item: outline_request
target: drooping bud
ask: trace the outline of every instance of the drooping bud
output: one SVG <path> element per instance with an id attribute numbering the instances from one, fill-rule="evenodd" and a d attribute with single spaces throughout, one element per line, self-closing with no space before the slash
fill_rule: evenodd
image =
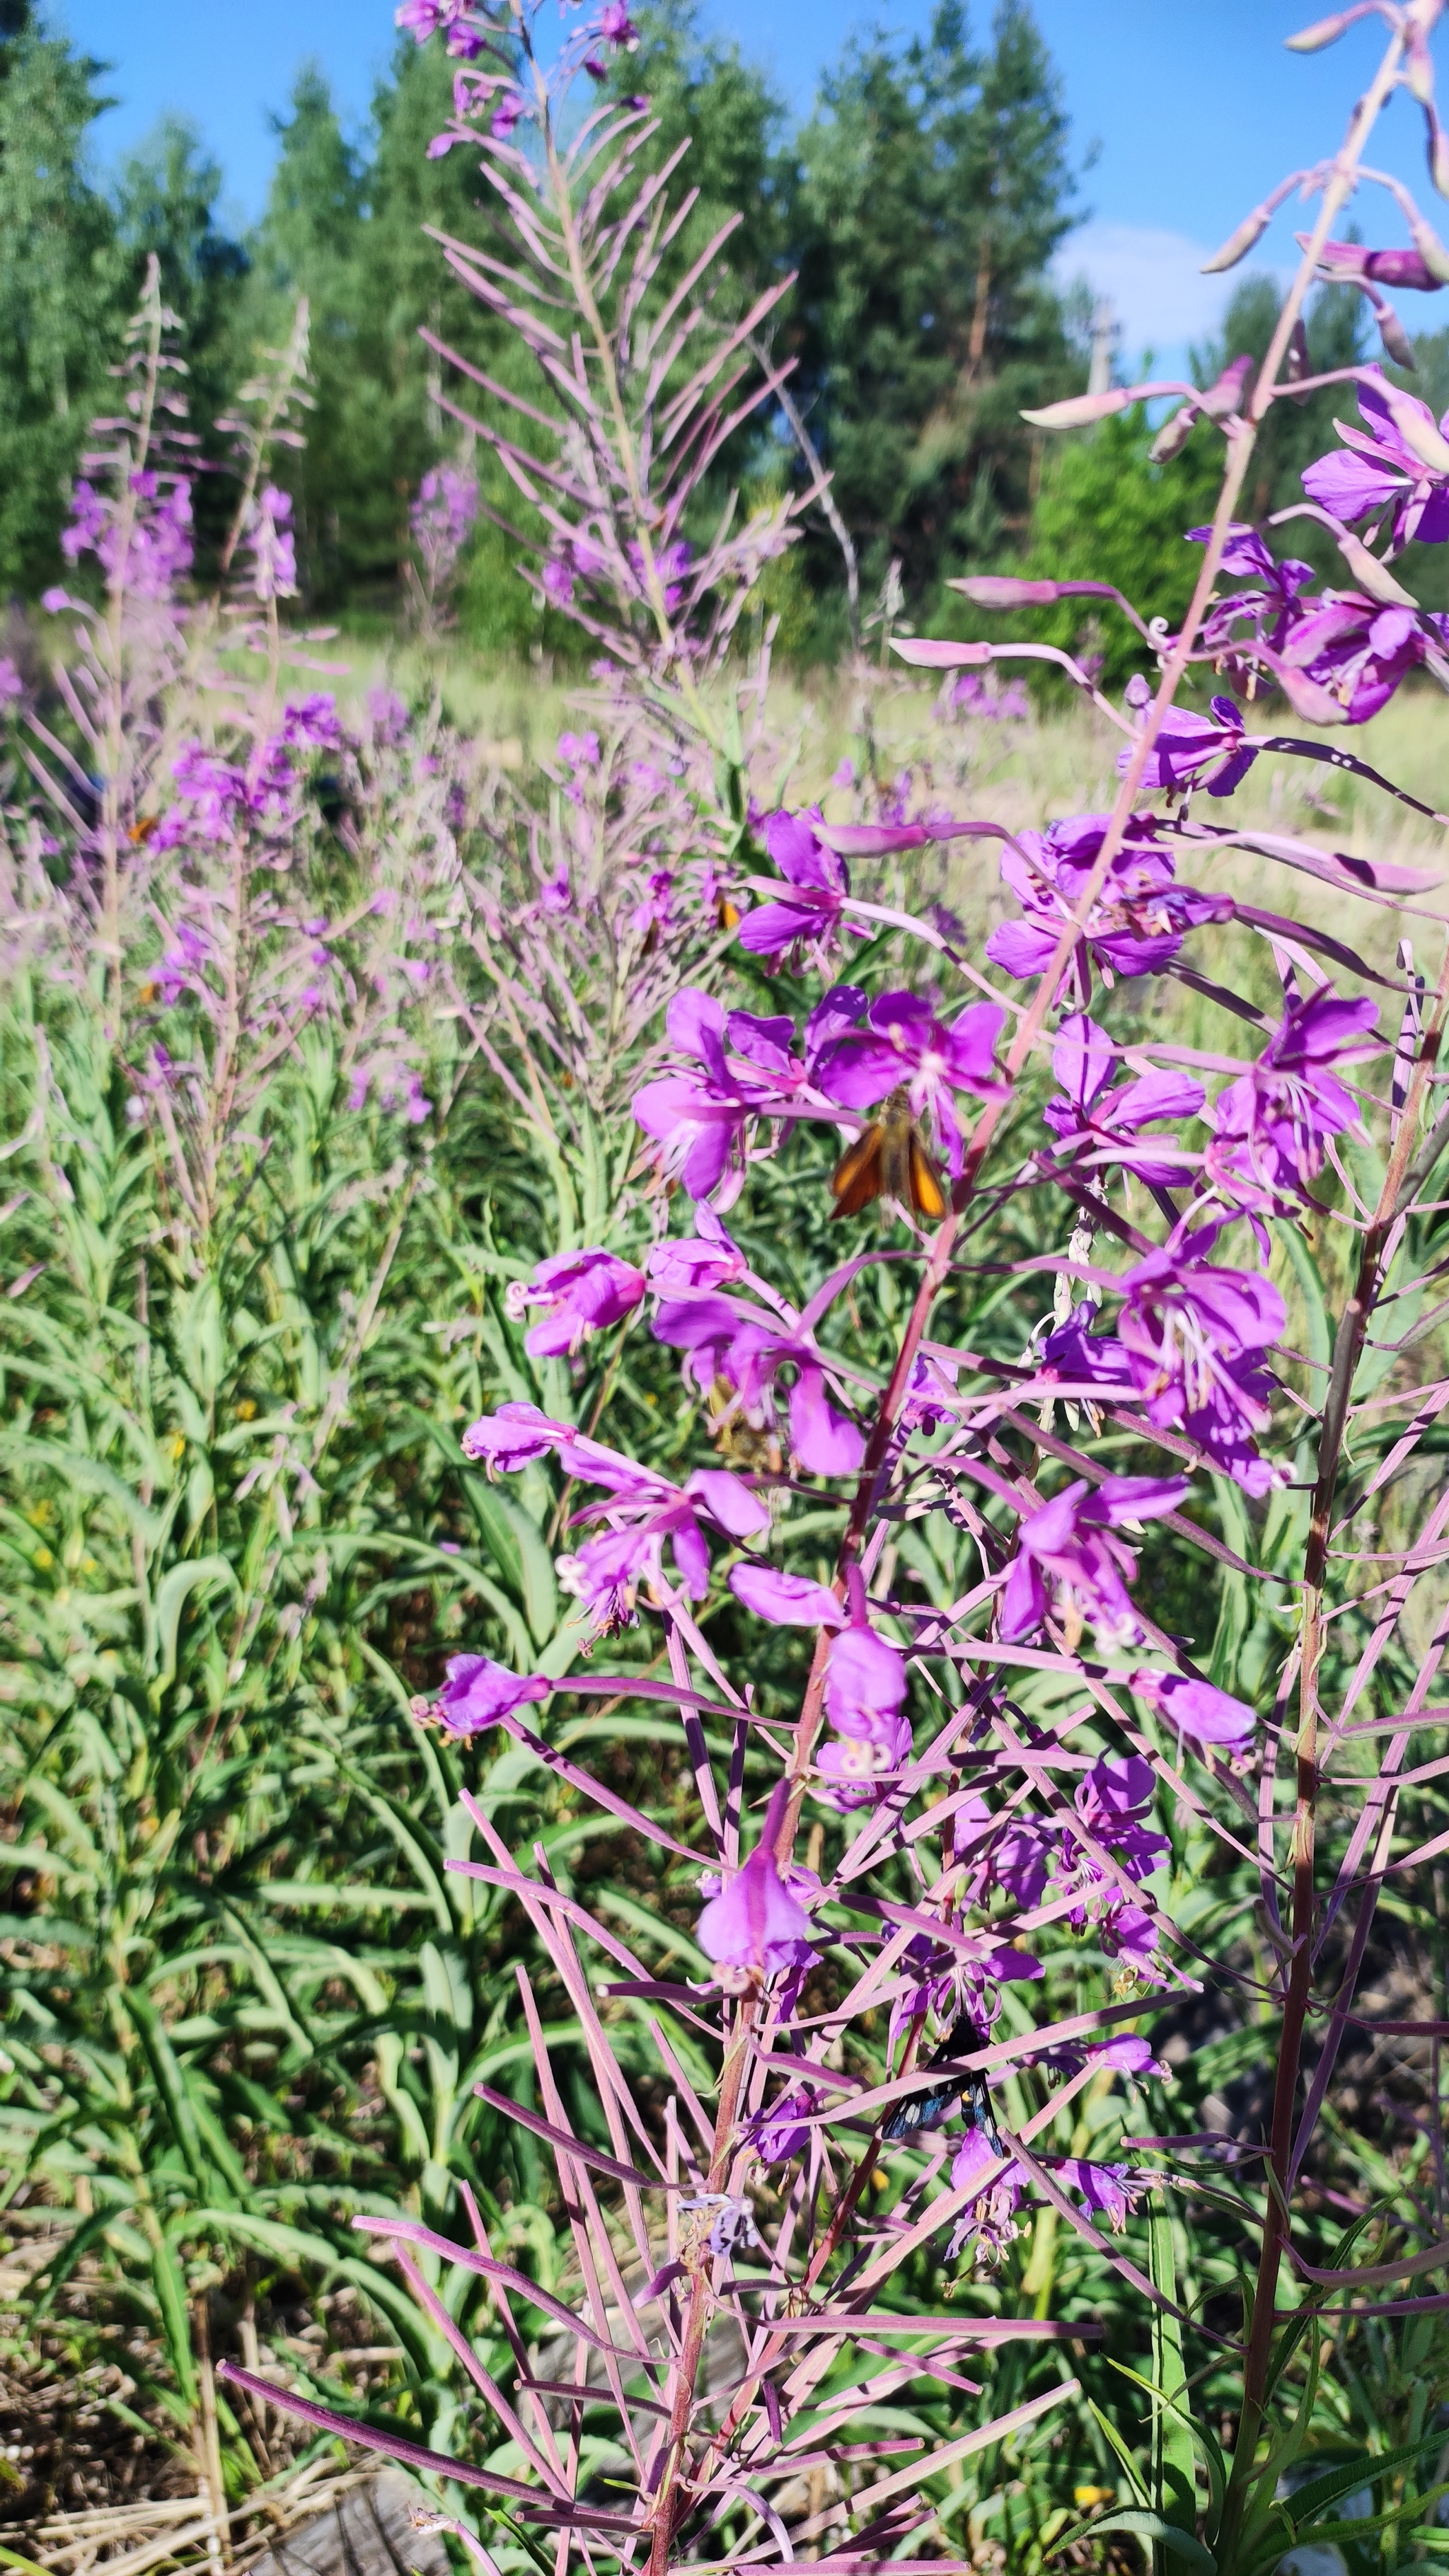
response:
<path id="1" fill-rule="evenodd" d="M 1429 47 L 1420 34 L 1410 34 L 1406 48 L 1402 71 L 1402 78 L 1411 95 L 1425 107 L 1432 106 L 1434 99 L 1434 76 L 1432 56 Z"/>
<path id="2" fill-rule="evenodd" d="M 996 649 L 988 642 L 957 642 L 941 639 L 907 638 L 892 636 L 891 650 L 913 667 L 944 669 L 981 667 L 992 662 Z"/>
<path id="3" fill-rule="evenodd" d="M 1286 49 L 1305 54 L 1324 49 L 1338 40 L 1355 20 L 1367 12 L 1361 7 L 1355 7 L 1320 20 L 1284 40 Z"/>
<path id="4" fill-rule="evenodd" d="M 1371 298 L 1384 350 L 1393 363 L 1406 371 L 1415 372 L 1416 364 L 1413 346 L 1394 308 L 1377 295 Z"/>
<path id="5" fill-rule="evenodd" d="M 1360 588 L 1384 604 L 1414 608 L 1419 604 L 1353 532 L 1345 530 L 1337 536 L 1338 547 Z"/>
<path id="6" fill-rule="evenodd" d="M 1053 604 L 1062 594 L 1062 586 L 1054 582 L 1006 576 L 976 576 L 950 580 L 948 585 L 979 606 L 1004 610 L 1020 607 Z"/>
<path id="7" fill-rule="evenodd" d="M 1449 198 L 1449 139 L 1439 122 L 1434 106 L 1430 104 L 1425 106 L 1426 128 L 1426 153 L 1431 178 L 1439 195 Z"/>
<path id="8" fill-rule="evenodd" d="M 1207 416 L 1214 419 L 1226 418 L 1242 409 L 1245 392 L 1253 372 L 1254 362 L 1250 355 L 1242 354 L 1232 360 L 1202 397 L 1202 407 Z"/>
<path id="9" fill-rule="evenodd" d="M 1150 461 L 1156 465 L 1169 460 L 1185 447 L 1192 430 L 1201 414 L 1199 405 L 1187 403 L 1182 405 L 1164 424 L 1154 440 L 1150 452 Z"/>
<path id="10" fill-rule="evenodd" d="M 1449 284 L 1449 250 L 1425 217 L 1416 209 L 1410 218 L 1416 250 L 1435 287 Z"/>
<path id="11" fill-rule="evenodd" d="M 1216 274 L 1229 270 L 1238 264 L 1258 242 L 1271 219 L 1271 209 L 1266 203 L 1253 210 L 1219 249 L 1202 266 L 1202 274 Z"/>
<path id="12" fill-rule="evenodd" d="M 1033 426 L 1051 429 L 1065 429 L 1090 425 L 1129 408 L 1138 402 L 1166 396 L 1196 397 L 1196 389 L 1179 382 L 1152 382 L 1073 397 L 1038 409 L 1023 409 L 1020 416 Z"/>

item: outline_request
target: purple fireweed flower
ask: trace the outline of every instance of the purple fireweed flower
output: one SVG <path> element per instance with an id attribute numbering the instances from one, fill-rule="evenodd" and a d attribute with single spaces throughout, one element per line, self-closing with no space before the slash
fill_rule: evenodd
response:
<path id="1" fill-rule="evenodd" d="M 1232 793 L 1254 763 L 1258 751 L 1245 743 L 1243 721 L 1235 702 L 1224 695 L 1212 698 L 1210 717 L 1174 707 L 1167 711 L 1141 776 L 1143 788 L 1180 792 L 1201 785 L 1209 795 L 1220 798 Z M 1133 754 L 1129 746 L 1118 757 L 1118 773 L 1124 775 Z M 1144 700 L 1151 699 L 1144 685 Z"/>
<path id="2" fill-rule="evenodd" d="M 510 1402 L 500 1406 L 495 1414 L 481 1418 L 462 1433 L 460 1446 L 466 1458 L 483 1461 L 489 1474 L 513 1472 L 542 1458 L 576 1436 L 571 1426 L 559 1423 L 528 1402 Z"/>
<path id="3" fill-rule="evenodd" d="M 1162 2075 L 1168 2071 L 1164 2063 L 1155 2057 L 1149 2041 L 1137 2034 L 1125 2033 L 1098 2044 L 1083 2041 L 1060 2043 L 1018 2062 L 1041 2067 L 1062 2078 L 1074 2075 L 1088 2065 L 1133 2076 Z"/>
<path id="4" fill-rule="evenodd" d="M 1191 1676 L 1145 1669 L 1133 1673 L 1130 1686 L 1137 1697 L 1161 1714 L 1168 1726 L 1200 1743 L 1221 1747 L 1231 1756 L 1242 1756 L 1249 1752 L 1256 1729 L 1253 1709 L 1207 1682 Z"/>
<path id="5" fill-rule="evenodd" d="M 864 1438 L 857 1425 L 829 1401 L 822 1362 L 808 1340 L 794 1336 L 722 1296 L 699 1295 L 662 1306 L 652 1326 L 656 1339 L 687 1352 L 685 1375 L 707 1396 L 720 1381 L 735 1391 L 747 1419 L 758 1426 L 774 1419 L 773 1388 L 779 1369 L 788 1366 L 795 1372 L 788 1399 L 791 1445 L 806 1471 L 827 1476 L 854 1474 L 864 1456 Z"/>
<path id="6" fill-rule="evenodd" d="M 803 2083 L 778 2096 L 772 2105 L 756 2113 L 743 2129 L 744 2138 L 765 2165 L 784 2162 L 803 2152 L 810 2142 L 809 2118 L 820 2108 L 821 2095 L 813 2084 Z"/>
<path id="7" fill-rule="evenodd" d="M 1313 600 L 1300 596 L 1314 576 L 1311 567 L 1295 560 L 1275 563 L 1253 530 L 1235 526 L 1224 556 L 1224 571 L 1256 578 L 1264 586 L 1224 597 L 1209 612 L 1202 629 L 1202 645 L 1236 688 L 1251 696 L 1266 680 L 1276 682 L 1300 718 L 1324 725 L 1365 722 L 1387 702 L 1410 670 L 1425 665 L 1448 668 L 1449 619 L 1408 607 L 1390 606 L 1355 591 L 1326 591 Z M 1209 530 L 1190 531 L 1194 540 L 1206 540 Z"/>
<path id="8" fill-rule="evenodd" d="M 450 583 L 478 513 L 478 486 L 476 476 L 444 464 L 424 475 L 410 513 L 411 530 L 430 594 L 435 595 Z"/>
<path id="9" fill-rule="evenodd" d="M 1411 394 L 1389 387 L 1377 369 L 1358 388 L 1358 404 L 1365 428 L 1334 421 L 1345 450 L 1325 456 L 1304 470 L 1301 481 L 1311 498 L 1338 520 L 1351 524 L 1385 508 L 1392 512 L 1389 553 L 1397 553 L 1409 540 L 1436 544 L 1449 538 L 1449 468 L 1426 461 L 1426 452 L 1443 446 L 1449 413 L 1437 425 L 1428 406 Z M 1421 432 L 1417 445 L 1412 434 L 1417 426 Z"/>
<path id="10" fill-rule="evenodd" d="M 1152 816 L 1132 817 L 1124 838 L 1086 925 L 1085 942 L 1091 958 L 1108 976 L 1158 972 L 1177 956 L 1186 929 L 1229 913 L 1229 901 L 1176 885 L 1173 853 L 1154 837 L 1157 826 Z M 1003 851 L 1000 876 L 1024 906 L 1024 919 L 1002 924 L 986 942 L 986 955 L 1013 976 L 1026 977 L 1044 971 L 1088 881 L 1107 828 L 1108 817 L 1100 813 L 1056 822 L 1043 831 L 1018 834 L 1019 848 Z"/>
<path id="11" fill-rule="evenodd" d="M 695 1214 L 696 1235 L 660 1243 L 647 1255 L 646 1270 L 651 1291 L 663 1298 L 676 1298 L 729 1286 L 744 1276 L 748 1266 L 744 1255 L 728 1235 L 721 1221 L 709 1207 L 700 1205 Z"/>
<path id="12" fill-rule="evenodd" d="M 833 1637 L 826 1668 L 824 1703 L 827 1720 L 843 1740 L 823 1747 L 816 1768 L 830 1785 L 825 1795 L 843 1812 L 876 1801 L 882 1778 L 898 1770 L 911 1754 L 912 1730 L 903 1708 L 907 1692 L 906 1664 L 900 1652 L 866 1625 L 854 1623 Z"/>
<path id="13" fill-rule="evenodd" d="M 1113 2231 L 1121 2233 L 1130 2208 L 1144 2186 L 1130 2179 L 1126 2168 L 1119 2165 L 1102 2165 L 1075 2158 L 1057 2159 L 1055 2171 L 1062 2181 L 1081 2195 L 1090 2211 L 1106 2217 Z"/>
<path id="14" fill-rule="evenodd" d="M 1150 1876 L 1171 1846 L 1167 1837 L 1148 1830 L 1142 1821 L 1151 1811 L 1157 1782 L 1151 1764 L 1133 1754 L 1119 1761 L 1102 1756 L 1083 1777 L 1073 1800 L 1082 1824 L 1098 1843 L 1111 1850 L 1129 1876 L 1139 1880 Z"/>
<path id="15" fill-rule="evenodd" d="M 739 923 L 739 943 L 753 954 L 781 959 L 787 951 L 810 945 L 819 959 L 833 942 L 839 924 L 843 899 L 849 893 L 849 877 L 844 861 L 817 837 L 812 825 L 822 820 L 817 806 L 799 817 L 780 811 L 767 818 L 763 833 L 766 851 L 793 891 L 786 897 L 757 906 Z"/>
<path id="16" fill-rule="evenodd" d="M 863 1741 L 895 1743 L 908 1688 L 905 1657 L 867 1625 L 853 1623 L 833 1637 L 826 1665 L 824 1703 L 827 1721 L 841 1733 Z"/>
<path id="17" fill-rule="evenodd" d="M 368 723 L 375 742 L 391 748 L 401 741 L 407 730 L 409 716 L 406 702 L 392 690 L 379 687 L 369 691 L 365 700 Z"/>
<path id="18" fill-rule="evenodd" d="M 317 693 L 299 701 L 286 703 L 283 712 L 283 739 L 289 744 L 310 748 L 336 749 L 342 747 L 345 739 L 336 708 L 335 698 L 329 693 Z"/>
<path id="19" fill-rule="evenodd" d="M 0 656 L 0 704 L 12 704 L 24 695 L 24 684 L 18 667 L 10 656 Z"/>
<path id="20" fill-rule="evenodd" d="M 627 0 L 606 0 L 598 24 L 598 32 L 603 39 L 621 49 L 634 50 L 639 41 L 638 31 L 629 18 Z"/>
<path id="21" fill-rule="evenodd" d="M 1074 1802 L 1083 1827 L 1098 1846 L 1110 1852 L 1124 1876 L 1139 1882 L 1151 1876 L 1170 1847 L 1167 1838 L 1149 1830 L 1143 1820 L 1150 1812 L 1155 1782 L 1150 1764 L 1133 1755 L 1122 1762 L 1101 1758 L 1080 1783 Z M 1162 1981 L 1154 1963 L 1157 1933 L 1154 1915 L 1128 1898 L 1119 1885 L 1109 1879 L 1095 1856 L 1069 1828 L 1063 1830 L 1060 1862 L 1065 1888 L 1078 1898 L 1068 1918 L 1079 1932 L 1091 1926 L 1105 1954 L 1125 1959 L 1137 1975 L 1155 1983 Z"/>
<path id="22" fill-rule="evenodd" d="M 688 542 L 682 539 L 654 549 L 654 568 L 662 588 L 665 608 L 671 614 L 684 597 L 685 581 L 693 560 L 693 550 Z M 638 541 L 631 541 L 626 548 L 628 563 L 636 578 L 641 596 L 647 596 L 644 551 Z M 576 546 L 576 558 L 582 571 L 591 569 L 579 556 Z"/>
<path id="23" fill-rule="evenodd" d="M 533 1356 L 573 1356 L 594 1333 L 619 1321 L 641 1303 L 647 1287 L 643 1272 L 596 1246 L 576 1253 L 551 1256 L 535 1267 L 531 1288 L 518 1283 L 517 1306 L 541 1305 L 546 1311 L 525 1336 L 525 1349 Z"/>
<path id="24" fill-rule="evenodd" d="M 1144 1634 L 1125 1586 L 1136 1571 L 1136 1554 L 1112 1533 L 1125 1523 L 1156 1517 L 1177 1507 L 1189 1489 L 1186 1478 L 1107 1477 L 1094 1489 L 1080 1478 L 1020 1522 L 1018 1547 L 1001 1600 L 1000 1635 L 1012 1642 L 1039 1632 L 1053 1603 L 1070 1633 L 1090 1624 L 1102 1640 L 1132 1644 Z"/>
<path id="25" fill-rule="evenodd" d="M 436 1702 L 438 1716 L 447 1731 L 459 1737 L 477 1734 L 500 1722 L 521 1704 L 546 1698 L 555 1685 L 542 1675 L 519 1676 L 483 1655 L 463 1655 L 450 1658 L 445 1668 L 447 1677 Z"/>
<path id="26" fill-rule="evenodd" d="M 176 476 L 164 491 L 155 472 L 142 470 L 128 477 L 131 497 L 129 534 L 125 527 L 126 505 L 103 496 L 82 478 L 74 486 L 71 523 L 61 532 L 62 550 L 73 563 L 84 552 L 95 551 L 113 593 L 124 590 L 143 601 L 165 600 L 192 565 L 192 515 L 190 479 Z"/>
<path id="27" fill-rule="evenodd" d="M 785 1017 L 764 1018 L 741 1011 L 726 1012 L 719 999 L 688 986 L 673 998 L 666 1014 L 666 1034 L 677 1055 L 691 1059 L 700 1070 L 669 1073 L 643 1087 L 632 1103 L 635 1121 L 661 1145 L 660 1166 L 666 1178 L 677 1179 L 694 1199 L 718 1197 L 729 1206 L 743 1184 L 745 1135 L 752 1122 L 761 1117 L 788 1117 L 808 1084 L 826 1029 L 832 1036 L 864 1007 L 864 997 L 843 986 L 827 994 L 810 1018 L 804 1064 L 790 1052 L 794 1023 Z"/>
<path id="28" fill-rule="evenodd" d="M 1221 598 L 1209 610 L 1202 629 L 1203 644 L 1220 669 L 1225 669 L 1236 685 L 1253 686 L 1253 641 L 1278 649 L 1298 611 L 1295 603 L 1315 579 L 1314 567 L 1297 558 L 1275 559 L 1256 531 L 1246 523 L 1230 525 L 1221 563 L 1226 578 L 1247 580 L 1259 586 Z M 1212 532 L 1207 526 L 1188 531 L 1189 542 L 1206 543 Z M 1238 633 L 1245 622 L 1251 631 L 1246 645 Z"/>
<path id="29" fill-rule="evenodd" d="M 1206 1094 L 1200 1084 L 1175 1073 L 1155 1073 L 1111 1088 L 1116 1052 L 1111 1042 L 1086 1014 L 1077 1014 L 1063 1021 L 1051 1063 L 1065 1095 L 1047 1102 L 1042 1115 L 1065 1153 L 1088 1155 L 1093 1164 L 1116 1163 L 1146 1182 L 1166 1186 L 1184 1177 L 1184 1159 L 1144 1149 L 1137 1141 L 1142 1129 L 1157 1120 L 1191 1118 L 1201 1111 Z"/>
<path id="30" fill-rule="evenodd" d="M 1396 606 L 1386 607 L 1358 592 L 1325 593 L 1319 602 L 1302 602 L 1280 650 L 1259 643 L 1256 657 L 1269 670 L 1300 717 L 1321 724 L 1366 722 L 1388 702 L 1409 672 L 1427 663 L 1442 664 L 1449 637 L 1449 618 Z"/>
<path id="31" fill-rule="evenodd" d="M 724 1470 L 698 1470 L 680 1487 L 524 1403 L 512 1403 L 469 1427 L 460 1442 L 466 1457 L 484 1459 L 492 1470 L 513 1471 L 555 1450 L 567 1476 L 604 1488 L 607 1500 L 587 1505 L 571 1519 L 606 1524 L 574 1554 L 560 1557 L 556 1568 L 564 1588 L 592 1608 L 597 1625 L 606 1632 L 633 1623 L 640 1590 L 657 1599 L 663 1587 L 662 1555 L 668 1540 L 679 1581 L 692 1600 L 706 1597 L 711 1564 L 702 1518 L 732 1539 L 756 1536 L 769 1526 L 769 1510 L 740 1479 Z"/>
<path id="32" fill-rule="evenodd" d="M 1215 1135 L 1206 1155 L 1206 1171 L 1219 1196 L 1238 1206 L 1268 1213 L 1307 1189 L 1323 1168 L 1325 1140 L 1359 1121 L 1359 1104 L 1332 1071 L 1333 1065 L 1378 1053 L 1377 1006 L 1368 997 L 1343 998 L 1326 986 L 1305 999 L 1287 1002 L 1282 1022 L 1257 1062 L 1219 1093 L 1208 1114 Z"/>
<path id="33" fill-rule="evenodd" d="M 214 953 L 213 943 L 202 929 L 182 920 L 174 926 L 172 943 L 163 954 L 151 979 L 158 999 L 167 1007 L 174 1007 L 183 991 L 199 991 L 203 970 L 212 960 Z"/>
<path id="34" fill-rule="evenodd" d="M 1262 1274 L 1209 1265 L 1203 1257 L 1215 1239 L 1215 1226 L 1182 1233 L 1122 1277 L 1124 1300 L 1118 1328 L 1136 1387 L 1145 1395 L 1147 1420 L 1156 1428 L 1179 1429 L 1195 1442 L 1208 1460 L 1256 1496 L 1266 1493 L 1274 1482 L 1272 1469 L 1259 1455 L 1252 1435 L 1267 1427 L 1273 1380 L 1259 1357 L 1285 1330 L 1286 1312 L 1278 1291 Z"/>
<path id="35" fill-rule="evenodd" d="M 922 1934 L 913 1935 L 907 1943 L 899 1964 L 900 1979 L 892 2003 L 887 2035 L 892 2043 L 913 2020 L 923 2022 L 929 2014 L 943 2021 L 954 2012 L 956 1992 L 956 1954 Z"/>
<path id="36" fill-rule="evenodd" d="M 742 1992 L 758 1987 L 770 1976 L 788 1968 L 809 1966 L 814 1958 L 809 1919 L 782 1876 L 774 1848 L 788 1797 L 788 1784 L 781 1779 L 771 1796 L 759 1844 L 725 1887 L 704 1907 L 695 1932 L 701 1947 L 721 1972 L 720 1981 L 727 1991 Z"/>
<path id="37" fill-rule="evenodd" d="M 747 1609 L 773 1624 L 843 1628 L 847 1614 L 835 1594 L 823 1584 L 760 1564 L 740 1563 L 733 1568 L 728 1579 L 729 1589 Z"/>
<path id="38" fill-rule="evenodd" d="M 932 1434 L 956 1416 L 954 1390 L 961 1363 L 941 1354 L 923 1352 L 918 1353 L 912 1368 L 899 1418 L 903 1430 Z"/>
<path id="39" fill-rule="evenodd" d="M 913 1117 L 930 1123 L 939 1156 L 953 1180 L 961 1175 L 965 1147 L 953 1097 L 962 1089 L 981 1099 L 1001 1099 L 1008 1095 L 995 1073 L 994 1050 L 1006 1014 L 992 1002 L 971 1005 L 949 1024 L 936 1017 L 930 1000 L 901 990 L 876 997 L 867 1010 L 863 1027 L 824 1049 L 815 1071 L 821 1090 L 846 1109 L 868 1110 L 897 1087 L 906 1087 Z"/>
<path id="40" fill-rule="evenodd" d="M 982 2189 L 958 2218 L 948 2249 L 948 2259 L 953 2259 L 974 2239 L 978 2262 L 994 2264 L 1020 2231 L 1016 2214 L 1027 2186 L 1024 2170 L 1016 2161 L 1008 2161 L 987 2188 Z M 952 2190 L 970 2189 L 999 2166 L 1001 2161 L 983 2131 L 974 2127 L 967 2131 L 953 2159 L 950 2178 Z"/>

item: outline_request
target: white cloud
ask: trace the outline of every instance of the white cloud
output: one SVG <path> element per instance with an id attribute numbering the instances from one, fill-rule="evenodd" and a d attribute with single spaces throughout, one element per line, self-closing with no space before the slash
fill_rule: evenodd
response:
<path id="1" fill-rule="evenodd" d="M 1120 361 L 1129 371 L 1149 346 L 1159 361 L 1184 357 L 1188 343 L 1205 339 L 1217 328 L 1237 280 L 1236 276 L 1202 276 L 1201 269 L 1212 248 L 1175 231 L 1093 220 L 1071 235 L 1055 262 L 1059 282 L 1064 288 L 1085 275 L 1095 295 L 1110 300 L 1121 328 Z"/>

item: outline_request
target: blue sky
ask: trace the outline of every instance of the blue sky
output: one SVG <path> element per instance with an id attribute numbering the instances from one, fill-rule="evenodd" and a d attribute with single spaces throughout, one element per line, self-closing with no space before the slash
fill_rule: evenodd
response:
<path id="1" fill-rule="evenodd" d="M 1330 151 L 1382 38 L 1373 19 L 1318 57 L 1288 56 L 1281 40 L 1319 12 L 1324 0 L 1036 0 L 1037 17 L 1061 72 L 1079 154 L 1094 140 L 1101 152 L 1082 185 L 1088 220 L 1067 245 L 1060 265 L 1114 299 L 1130 354 L 1149 342 L 1164 356 L 1212 327 L 1226 290 L 1198 274 L 1201 259 L 1286 170 Z M 53 22 L 112 67 L 106 86 L 119 103 L 96 130 L 100 157 L 112 159 L 172 108 L 194 119 L 225 171 L 233 221 L 255 215 L 264 196 L 273 147 L 266 114 L 283 106 L 300 62 L 312 55 L 326 69 L 345 119 L 360 127 L 392 44 L 391 8 L 374 0 L 163 0 L 51 0 Z M 820 68 L 836 58 L 847 30 L 880 20 L 899 29 L 925 25 L 931 0 L 900 0 L 858 9 L 825 0 L 703 0 L 707 22 L 761 61 L 792 106 L 808 108 Z M 1375 142 L 1375 159 L 1429 199 L 1418 111 L 1399 98 Z M 1376 190 L 1362 201 L 1361 223 L 1368 239 L 1403 239 L 1399 221 Z M 1290 205 L 1263 246 L 1270 259 L 1290 259 L 1296 209 Z M 1438 320 L 1436 309 L 1409 298 L 1409 327 Z M 988 0 L 973 0 L 977 27 L 988 14 Z M 1449 233 L 1449 208 L 1439 208 L 1440 228 Z"/>

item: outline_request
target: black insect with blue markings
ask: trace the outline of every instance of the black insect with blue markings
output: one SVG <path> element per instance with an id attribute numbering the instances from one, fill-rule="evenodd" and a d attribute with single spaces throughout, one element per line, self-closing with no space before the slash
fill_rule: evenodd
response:
<path id="1" fill-rule="evenodd" d="M 964 2105 L 971 2126 L 980 2132 L 996 2155 L 1006 2154 L 995 2122 L 988 2085 L 983 2071 L 956 2072 L 899 2104 L 885 2124 L 882 2132 L 883 2142 L 895 2142 L 938 2127 L 958 2100 Z M 922 2071 L 927 2074 L 962 2057 L 976 2044 L 979 2036 L 971 2012 L 963 2012 Z"/>

